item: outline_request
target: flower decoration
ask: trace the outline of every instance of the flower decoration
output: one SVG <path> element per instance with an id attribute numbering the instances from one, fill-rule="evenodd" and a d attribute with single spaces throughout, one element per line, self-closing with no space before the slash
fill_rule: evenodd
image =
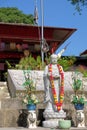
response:
<path id="1" fill-rule="evenodd" d="M 37 104 L 38 102 L 38 100 L 36 96 L 34 95 L 36 94 L 29 94 L 25 96 L 24 95 L 23 103 L 28 104 Z"/>
<path id="2" fill-rule="evenodd" d="M 75 104 L 73 105 L 80 104 L 85 104 L 86 100 L 86 99 L 84 95 L 84 91 L 82 79 L 81 73 L 78 71 L 74 72 L 72 74 L 72 87 L 74 91 L 74 93 L 75 94 L 71 95 L 71 103 Z"/>
<path id="3" fill-rule="evenodd" d="M 61 79 L 60 92 L 60 101 L 58 101 L 56 92 L 54 84 L 54 79 L 52 75 L 52 64 L 49 64 L 50 80 L 52 89 L 53 96 L 54 98 L 54 102 L 57 107 L 58 111 L 60 110 L 64 99 L 64 75 L 62 67 L 58 64 L 57 66 L 60 74 L 61 75 Z"/>
<path id="4" fill-rule="evenodd" d="M 35 104 L 39 103 L 39 102 L 35 94 L 36 88 L 36 84 L 34 80 L 32 80 L 32 76 L 31 75 L 30 70 L 23 70 L 25 79 L 25 83 L 24 81 L 23 86 L 25 87 L 25 91 L 23 99 L 23 103 L 28 104 Z"/>
<path id="5" fill-rule="evenodd" d="M 85 96 L 83 95 L 78 95 L 80 96 L 74 95 L 73 95 L 71 99 L 71 102 L 74 104 L 84 104 L 85 102 Z"/>
<path id="6" fill-rule="evenodd" d="M 73 72 L 72 75 L 72 83 L 73 81 L 72 85 L 73 89 L 74 89 L 75 93 L 82 88 L 82 78 L 80 74 L 80 72 L 76 71 L 77 72 Z"/>

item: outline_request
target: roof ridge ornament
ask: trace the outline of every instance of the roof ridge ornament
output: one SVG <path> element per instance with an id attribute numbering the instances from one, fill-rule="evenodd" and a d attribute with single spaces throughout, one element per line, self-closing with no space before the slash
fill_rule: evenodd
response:
<path id="1" fill-rule="evenodd" d="M 51 55 L 51 59 L 54 59 L 52 58 L 56 59 L 60 59 L 62 55 L 67 48 L 68 46 L 71 42 L 69 42 L 58 54 L 54 53 Z"/>

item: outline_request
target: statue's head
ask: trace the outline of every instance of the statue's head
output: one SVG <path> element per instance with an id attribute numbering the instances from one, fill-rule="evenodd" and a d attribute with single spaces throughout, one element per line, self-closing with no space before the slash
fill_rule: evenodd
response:
<path id="1" fill-rule="evenodd" d="M 58 59 L 57 55 L 56 54 L 52 54 L 50 58 L 51 59 L 51 63 L 56 64 Z"/>

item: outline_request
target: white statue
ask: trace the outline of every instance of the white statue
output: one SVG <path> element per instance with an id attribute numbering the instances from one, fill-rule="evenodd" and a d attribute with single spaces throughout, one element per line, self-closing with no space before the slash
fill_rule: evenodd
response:
<path id="1" fill-rule="evenodd" d="M 44 74 L 44 78 L 45 94 L 45 98 L 44 102 L 48 102 L 48 104 L 46 110 L 55 111 L 53 112 L 58 111 L 62 109 L 62 104 L 64 93 L 64 74 L 62 66 L 61 66 L 57 64 L 57 60 L 61 57 L 61 55 L 64 51 L 66 49 L 64 49 L 59 53 L 57 54 L 59 55 L 53 54 L 51 56 L 51 63 L 47 66 L 45 67 Z"/>
<path id="2" fill-rule="evenodd" d="M 63 111 L 62 107 L 64 96 L 64 74 L 62 66 L 57 63 L 58 59 L 60 58 L 62 54 L 65 50 L 67 48 L 63 48 L 65 49 L 62 49 L 62 51 L 56 55 L 57 54 L 52 54 L 50 58 L 51 58 L 50 63 L 50 64 L 46 66 L 44 72 L 44 77 L 43 75 L 44 80 L 45 94 L 44 103 L 48 104 L 47 105 L 44 112 L 43 111 L 43 115 L 46 121 L 43 122 L 43 126 L 46 127 L 57 127 L 58 125 L 58 120 L 62 118 L 65 118 L 66 117 L 66 113 Z"/>

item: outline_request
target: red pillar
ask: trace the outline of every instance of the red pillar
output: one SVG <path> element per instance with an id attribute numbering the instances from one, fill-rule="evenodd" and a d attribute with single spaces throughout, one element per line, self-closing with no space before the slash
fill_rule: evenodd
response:
<path id="1" fill-rule="evenodd" d="M 51 52 L 51 54 L 55 52 L 58 46 L 58 43 L 56 42 L 52 42 L 51 47 L 50 54 Z"/>

